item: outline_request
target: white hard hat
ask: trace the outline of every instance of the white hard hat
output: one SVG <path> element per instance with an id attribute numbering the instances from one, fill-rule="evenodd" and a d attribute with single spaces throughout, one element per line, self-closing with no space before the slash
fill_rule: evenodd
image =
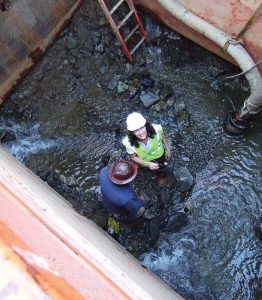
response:
<path id="1" fill-rule="evenodd" d="M 142 127 L 146 124 L 146 120 L 140 113 L 134 112 L 130 114 L 129 114 L 126 120 L 127 125 L 127 129 L 130 131 L 134 131 Z"/>

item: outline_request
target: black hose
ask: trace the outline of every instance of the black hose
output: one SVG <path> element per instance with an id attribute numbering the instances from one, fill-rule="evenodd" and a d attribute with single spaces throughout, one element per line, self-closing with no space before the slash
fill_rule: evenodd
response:
<path id="1" fill-rule="evenodd" d="M 258 65 L 261 63 L 262 63 L 262 59 L 260 60 L 250 68 L 249 69 L 238 74 L 232 76 L 228 76 L 223 78 L 220 78 L 217 80 L 218 86 L 220 90 L 224 95 L 230 102 L 233 108 L 234 113 L 236 110 L 233 102 L 231 98 L 229 97 L 228 96 L 225 92 L 223 87 L 221 87 L 221 82 L 231 79 L 237 78 L 243 75 L 244 75 L 253 69 Z"/>
<path id="2" fill-rule="evenodd" d="M 224 79 L 222 78 L 218 78 L 217 80 L 212 83 L 217 82 L 217 86 L 219 87 L 219 91 L 222 92 L 222 93 L 231 104 L 233 109 L 233 112 L 236 112 L 236 109 L 234 104 L 232 100 L 226 93 L 224 90 L 224 87 L 221 86 L 221 84 Z"/>

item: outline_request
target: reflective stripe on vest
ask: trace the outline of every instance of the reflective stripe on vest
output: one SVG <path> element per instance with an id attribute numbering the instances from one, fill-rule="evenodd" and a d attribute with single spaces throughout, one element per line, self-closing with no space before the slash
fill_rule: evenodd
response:
<path id="1" fill-rule="evenodd" d="M 128 136 L 124 137 L 123 143 L 126 147 L 131 149 L 132 151 L 138 155 L 138 157 L 146 161 L 151 161 L 156 159 L 160 157 L 164 154 L 164 146 L 162 140 L 162 130 L 158 127 L 155 135 L 153 139 L 149 139 L 151 140 L 151 147 L 147 150 L 146 150 L 140 145 L 137 147 L 131 146 L 129 142 Z"/>

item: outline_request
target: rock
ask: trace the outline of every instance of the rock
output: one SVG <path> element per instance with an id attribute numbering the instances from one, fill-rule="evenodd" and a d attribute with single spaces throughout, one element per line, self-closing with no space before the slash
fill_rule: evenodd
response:
<path id="1" fill-rule="evenodd" d="M 88 70 L 85 65 L 80 66 L 76 71 L 75 69 L 74 75 L 76 78 L 85 77 L 87 76 L 89 72 L 88 71 Z"/>
<path id="2" fill-rule="evenodd" d="M 168 31 L 170 32 L 164 32 L 164 36 L 165 34 L 169 39 L 176 40 L 181 40 L 181 36 L 177 33 L 173 31 L 172 32 Z"/>
<path id="3" fill-rule="evenodd" d="M 131 76 L 134 72 L 134 68 L 131 64 L 127 63 L 126 62 L 125 69 L 125 74 L 129 76 Z"/>
<path id="4" fill-rule="evenodd" d="M 109 81 L 108 85 L 108 89 L 112 90 L 117 87 L 119 81 L 121 76 L 119 75 L 114 74 L 110 81 Z"/>
<path id="5" fill-rule="evenodd" d="M 176 113 L 180 113 L 180 112 L 185 110 L 187 109 L 186 106 L 185 102 L 180 100 L 180 101 L 174 103 L 174 106 Z"/>
<path id="6" fill-rule="evenodd" d="M 146 93 L 143 91 L 142 90 L 140 97 L 140 99 L 143 103 L 144 107 L 148 108 L 149 107 L 155 103 L 159 101 L 159 97 L 156 95 L 150 92 Z"/>
<path id="7" fill-rule="evenodd" d="M 143 200 L 144 204 L 148 204 L 150 201 L 150 197 L 146 194 L 147 193 L 143 191 L 142 190 L 141 195 L 143 198 Z"/>
<path id="8" fill-rule="evenodd" d="M 256 235 L 258 239 L 262 242 L 262 217 L 260 217 L 258 221 L 257 219 L 256 225 L 255 223 L 254 230 Z"/>
<path id="9" fill-rule="evenodd" d="M 20 124 L 20 128 L 21 132 L 25 135 L 30 136 L 31 132 L 30 128 L 31 130 L 31 128 L 28 124 L 28 123 L 22 121 Z"/>
<path id="10" fill-rule="evenodd" d="M 184 162 L 189 162 L 190 160 L 191 159 L 185 156 L 183 156 L 181 157 Z"/>
<path id="11" fill-rule="evenodd" d="M 209 69 L 208 69 L 210 74 L 215 77 L 219 77 L 218 76 L 223 74 L 224 73 L 224 69 L 222 67 L 214 66 L 216 65 L 209 67 Z"/>
<path id="12" fill-rule="evenodd" d="M 70 49 L 68 50 L 75 49 L 78 45 L 78 44 L 77 40 L 73 37 L 71 37 L 69 36 L 65 41 L 65 48 Z"/>
<path id="13" fill-rule="evenodd" d="M 153 46 L 155 47 L 150 47 L 150 51 L 147 51 L 145 54 L 145 60 L 147 64 L 156 63 L 154 62 L 159 62 L 163 59 L 161 59 L 163 55 L 162 52 L 162 48 L 157 46 Z"/>
<path id="14" fill-rule="evenodd" d="M 62 174 L 59 175 L 59 179 L 62 183 L 66 184 L 66 176 Z"/>
<path id="15" fill-rule="evenodd" d="M 218 80 L 216 80 L 214 81 L 210 84 L 210 86 L 214 91 L 220 91 L 221 89 L 219 85 L 219 84 Z"/>
<path id="16" fill-rule="evenodd" d="M 174 103 L 174 98 L 170 98 L 172 99 L 167 100 L 166 104 L 168 108 L 169 106 L 169 108 L 173 107 Z"/>
<path id="17" fill-rule="evenodd" d="M 193 177 L 189 171 L 186 167 L 181 167 L 177 169 L 172 170 L 175 177 L 176 181 L 178 187 L 181 192 L 185 192 L 191 189 L 191 188 L 193 184 Z"/>
<path id="18" fill-rule="evenodd" d="M 152 90 L 151 88 L 151 92 L 158 96 L 159 97 L 160 97 L 161 91 L 161 89 L 157 86 L 155 86 Z"/>
<path id="19" fill-rule="evenodd" d="M 145 212 L 142 217 L 145 219 L 151 220 L 152 219 L 153 219 L 157 216 L 155 212 L 151 209 L 146 209 Z"/>
<path id="20" fill-rule="evenodd" d="M 123 82 L 121 81 L 119 81 L 117 86 L 117 90 L 118 94 L 120 94 L 128 90 L 129 88 L 129 86 Z"/>
<path id="21" fill-rule="evenodd" d="M 77 181 L 71 176 L 67 177 L 65 175 L 61 174 L 59 176 L 59 180 L 64 184 L 71 187 L 76 186 L 78 185 Z"/>
<path id="22" fill-rule="evenodd" d="M 90 52 L 93 51 L 94 46 L 93 45 L 93 44 L 87 41 L 84 43 L 84 47 Z"/>
<path id="23" fill-rule="evenodd" d="M 79 39 L 81 44 L 84 44 L 86 42 L 87 38 L 87 30 L 85 26 L 82 26 L 82 24 L 78 24 L 78 26 L 76 28 L 77 35 Z"/>
<path id="24" fill-rule="evenodd" d="M 95 44 L 95 46 L 99 44 L 101 40 L 101 33 L 99 31 L 94 31 L 96 32 L 93 32 L 91 39 L 94 46 Z"/>
<path id="25" fill-rule="evenodd" d="M 191 213 L 192 212 L 194 208 L 194 204 L 193 203 L 188 201 L 185 205 L 184 212 L 187 213 Z"/>
<path id="26" fill-rule="evenodd" d="M 10 142 L 16 140 L 16 138 L 15 134 L 11 131 L 4 129 L 0 129 L 0 141 L 1 143 L 5 143 Z"/>
<path id="27" fill-rule="evenodd" d="M 129 92 L 130 90 L 129 95 L 130 99 L 131 98 L 135 96 L 135 94 L 136 96 L 139 91 L 137 88 L 131 85 L 130 87 L 129 85 Z"/>
<path id="28" fill-rule="evenodd" d="M 159 103 L 157 103 L 154 107 L 156 112 L 160 112 L 161 111 L 161 107 Z"/>
<path id="29" fill-rule="evenodd" d="M 154 87 L 155 83 L 155 81 L 149 77 L 144 77 L 140 79 L 140 82 L 142 86 L 147 88 L 150 87 L 150 88 Z"/>
<path id="30" fill-rule="evenodd" d="M 243 90 L 245 92 L 249 92 L 250 94 L 250 87 L 246 80 L 241 80 L 243 81 L 240 81 L 241 90 Z"/>
<path id="31" fill-rule="evenodd" d="M 186 216 L 186 214 L 182 212 L 179 212 L 169 218 L 166 225 L 165 230 L 165 231 L 172 232 L 180 232 L 182 228 L 188 224 L 187 214 Z"/>
<path id="32" fill-rule="evenodd" d="M 106 65 L 101 65 L 100 70 L 101 74 L 106 74 L 104 73 L 108 72 L 109 67 Z"/>
<path id="33" fill-rule="evenodd" d="M 103 15 L 99 20 L 98 24 L 99 22 L 99 26 L 103 26 L 108 24 L 108 21 L 107 20 Z"/>
<path id="34" fill-rule="evenodd" d="M 168 205 L 170 197 L 170 192 L 168 188 L 169 187 L 164 186 L 166 187 L 161 188 L 160 193 L 160 198 L 162 206 L 165 207 Z"/>
<path id="35" fill-rule="evenodd" d="M 171 86 L 167 85 L 165 85 L 162 90 L 161 93 L 161 99 L 166 99 L 170 98 L 173 94 L 173 88 Z"/>
<path id="36" fill-rule="evenodd" d="M 173 208 L 177 211 L 181 209 L 181 211 L 182 211 L 184 207 L 184 203 L 182 202 L 183 200 L 181 198 L 181 192 L 176 192 L 172 194 L 172 197 L 170 201 L 173 204 L 171 204 Z"/>
<path id="37" fill-rule="evenodd" d="M 105 52 L 105 47 L 104 43 L 100 42 L 99 44 L 95 46 L 95 51 L 102 54 L 103 53 Z"/>
<path id="38" fill-rule="evenodd" d="M 175 114 L 178 122 L 183 123 L 187 126 L 189 126 L 189 114 L 186 105 L 184 101 L 180 100 L 180 101 L 174 103 Z"/>
<path id="39" fill-rule="evenodd" d="M 41 81 L 44 77 L 45 74 L 44 71 L 37 71 L 33 77 L 36 81 Z"/>
<path id="40" fill-rule="evenodd" d="M 161 223 L 159 219 L 157 218 L 155 218 L 149 221 L 149 225 L 148 230 L 149 230 L 148 235 L 149 233 L 149 242 L 152 247 L 156 242 L 159 236 L 159 235 L 161 228 Z"/>
<path id="41" fill-rule="evenodd" d="M 104 37 L 104 43 L 106 47 L 110 47 L 112 43 L 112 36 L 108 34 L 105 36 Z"/>
<path id="42" fill-rule="evenodd" d="M 174 112 L 172 110 L 168 110 L 168 116 L 174 118 L 175 116 Z"/>

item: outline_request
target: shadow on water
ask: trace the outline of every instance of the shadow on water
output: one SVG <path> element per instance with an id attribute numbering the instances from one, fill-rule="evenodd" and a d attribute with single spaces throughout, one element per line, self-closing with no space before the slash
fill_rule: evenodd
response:
<path id="1" fill-rule="evenodd" d="M 148 243 L 149 230 L 155 230 L 143 221 L 130 228 L 123 228 L 122 245 L 150 269 L 187 299 L 261 299 L 262 255 L 262 246 L 254 233 L 253 227 L 258 217 L 262 215 L 261 198 L 262 193 L 261 114 L 257 117 L 256 127 L 245 136 L 230 136 L 223 131 L 222 127 L 224 115 L 233 109 L 225 94 L 229 96 L 236 107 L 240 107 L 247 94 L 246 82 L 243 78 L 227 84 L 222 91 L 214 83 L 219 77 L 239 70 L 175 33 L 157 24 L 148 17 L 146 27 L 152 39 L 152 46 L 136 53 L 136 64 L 130 66 L 115 43 L 115 38 L 108 26 L 104 26 L 96 1 L 87 1 L 75 16 L 72 23 L 61 35 L 34 69 L 0 109 L 1 115 L 0 137 L 4 147 L 68 200 L 79 213 L 91 219 L 101 227 L 105 226 L 106 214 L 102 206 L 98 178 L 99 170 L 110 161 L 126 156 L 120 141 L 125 133 L 125 118 L 130 111 L 139 110 L 151 121 L 162 124 L 172 148 L 172 168 L 187 166 L 194 178 L 194 186 L 190 192 L 181 193 L 171 179 L 169 190 L 169 205 L 160 205 L 160 192 L 151 173 L 141 173 L 135 181 L 135 188 L 146 193 L 150 199 L 147 209 L 156 217 L 160 219 L 160 223 L 151 223 L 162 229 L 160 235 L 154 234 L 154 242 Z M 142 92 L 150 92 L 159 96 L 159 101 L 148 108 L 144 107 L 139 98 Z M 146 88 L 142 83 L 145 73 L 151 86 Z M 188 214 L 182 213 L 186 203 L 193 208 Z M 115 78 L 122 82 L 120 92 L 119 85 L 112 86 Z M 6 137 L 7 130 L 11 138 Z"/>

